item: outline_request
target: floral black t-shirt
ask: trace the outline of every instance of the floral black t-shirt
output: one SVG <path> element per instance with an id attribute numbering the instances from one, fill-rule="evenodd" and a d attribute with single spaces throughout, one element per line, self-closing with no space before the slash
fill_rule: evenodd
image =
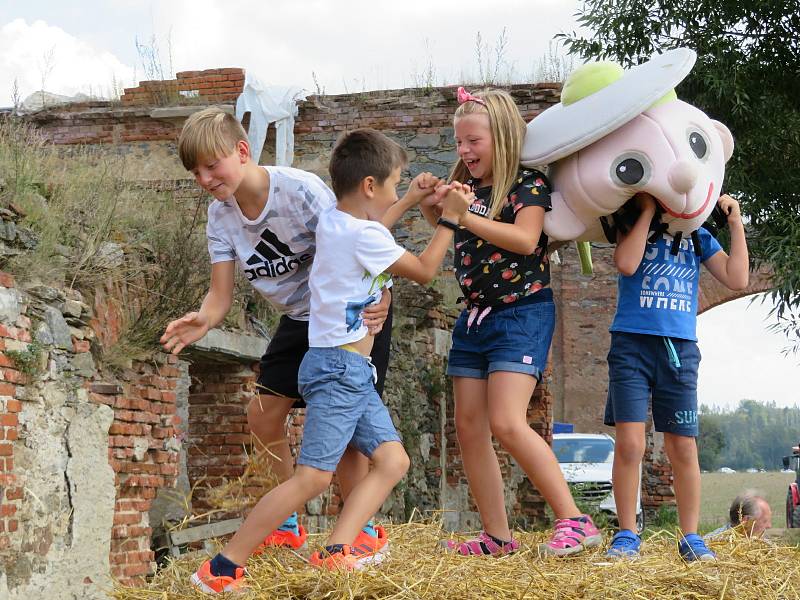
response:
<path id="1" fill-rule="evenodd" d="M 498 247 L 477 236 L 465 228 L 461 228 L 455 235 L 454 270 L 468 306 L 484 307 L 512 303 L 547 286 L 550 280 L 549 261 L 546 249 L 549 241 L 543 231 L 533 254 L 521 255 Z M 547 211 L 551 210 L 550 183 L 541 172 L 531 169 L 520 168 L 516 183 L 507 196 L 501 209 L 493 220 L 514 224 L 517 211 L 525 207 L 538 205 Z M 471 179 L 466 182 L 475 191 L 476 199 L 469 209 L 475 215 L 488 218 L 491 191 L 491 187 L 479 187 L 480 181 Z"/>

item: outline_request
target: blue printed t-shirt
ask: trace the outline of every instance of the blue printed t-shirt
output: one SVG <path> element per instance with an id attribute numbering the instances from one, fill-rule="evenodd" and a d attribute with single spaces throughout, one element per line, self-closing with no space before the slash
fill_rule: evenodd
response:
<path id="1" fill-rule="evenodd" d="M 700 256 L 696 256 L 691 236 L 682 240 L 677 255 L 669 254 L 674 237 L 664 232 L 655 242 L 646 244 L 644 256 L 636 272 L 630 276 L 620 275 L 618 279 L 618 292 L 617 309 L 610 331 L 656 335 L 696 341 L 696 319 L 700 265 L 722 249 L 719 243 L 705 228 L 699 228 L 698 233 L 702 251 Z"/>
<path id="2" fill-rule="evenodd" d="M 549 263 L 547 252 L 548 237 L 542 232 L 533 254 L 522 255 L 495 246 L 465 228 L 461 228 L 454 235 L 454 268 L 456 277 L 468 306 L 491 306 L 512 303 L 547 286 L 550 280 Z M 543 173 L 532 169 L 520 168 L 515 182 L 494 220 L 505 223 L 514 223 L 519 210 L 529 206 L 540 206 L 546 211 L 551 210 L 550 185 Z M 480 180 L 470 179 L 466 183 L 473 188 L 476 198 L 468 210 L 479 217 L 488 218 L 492 186 L 480 187 Z"/>

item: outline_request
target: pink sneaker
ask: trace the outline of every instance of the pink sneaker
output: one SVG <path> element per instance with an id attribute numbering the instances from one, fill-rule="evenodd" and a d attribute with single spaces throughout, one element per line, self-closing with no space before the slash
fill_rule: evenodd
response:
<path id="1" fill-rule="evenodd" d="M 553 535 L 548 542 L 538 546 L 540 554 L 562 556 L 574 554 L 582 551 L 587 548 L 597 546 L 602 543 L 602 534 L 595 526 L 589 515 L 582 515 L 577 519 L 556 519 Z"/>
<path id="2" fill-rule="evenodd" d="M 485 532 L 481 531 L 477 538 L 461 542 L 457 542 L 452 540 L 442 541 L 443 548 L 449 551 L 457 553 L 463 556 L 479 555 L 500 556 L 512 553 L 519 549 L 519 542 L 513 539 L 501 545 Z"/>

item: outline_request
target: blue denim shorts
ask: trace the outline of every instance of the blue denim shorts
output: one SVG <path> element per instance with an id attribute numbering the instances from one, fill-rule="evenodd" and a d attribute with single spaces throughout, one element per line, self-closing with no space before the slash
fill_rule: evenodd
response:
<path id="1" fill-rule="evenodd" d="M 701 354 L 695 341 L 624 332 L 612 332 L 610 349 L 607 357 L 609 368 L 609 387 L 604 422 L 612 427 L 617 422 L 646 422 L 651 399 L 654 426 L 657 431 L 693 437 L 698 436 L 697 393 L 697 382 L 698 370 Z"/>
<path id="2" fill-rule="evenodd" d="M 334 471 L 347 446 L 351 445 L 368 457 L 384 442 L 401 441 L 387 410 L 376 390 L 373 378 L 373 367 L 369 360 L 359 354 L 338 348 L 309 348 L 302 361 L 298 375 L 298 387 L 306 403 L 306 413 L 301 449 L 297 462 L 323 471 Z"/>
<path id="3" fill-rule="evenodd" d="M 491 372 L 500 371 L 523 373 L 539 379 L 546 365 L 555 325 L 555 307 L 551 289 L 545 288 L 512 304 L 494 307 L 480 320 L 480 310 L 470 323 L 470 309 L 464 309 L 454 325 L 447 371 L 449 376 L 486 379 Z"/>

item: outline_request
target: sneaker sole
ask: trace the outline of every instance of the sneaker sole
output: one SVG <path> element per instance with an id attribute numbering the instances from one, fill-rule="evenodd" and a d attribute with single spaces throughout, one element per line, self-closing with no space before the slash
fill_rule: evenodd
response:
<path id="1" fill-rule="evenodd" d="M 540 555 L 562 556 L 566 556 L 579 553 L 586 549 L 598 546 L 602 543 L 603 539 L 601 534 L 597 534 L 595 535 L 586 537 L 582 543 L 570 548 L 564 548 L 560 549 L 551 547 L 546 544 L 540 544 L 538 548 Z"/>
<path id="2" fill-rule="evenodd" d="M 379 549 L 373 553 L 368 554 L 356 560 L 356 565 L 360 568 L 370 565 L 375 565 L 379 564 L 387 557 L 389 550 L 389 540 Z"/>
<path id="3" fill-rule="evenodd" d="M 206 584 L 198 577 L 197 573 L 194 573 L 191 578 L 192 584 L 203 592 L 207 594 L 216 594 L 225 593 L 234 594 L 241 593 L 244 591 L 240 588 L 232 588 L 224 587 L 222 592 L 218 592 Z"/>

